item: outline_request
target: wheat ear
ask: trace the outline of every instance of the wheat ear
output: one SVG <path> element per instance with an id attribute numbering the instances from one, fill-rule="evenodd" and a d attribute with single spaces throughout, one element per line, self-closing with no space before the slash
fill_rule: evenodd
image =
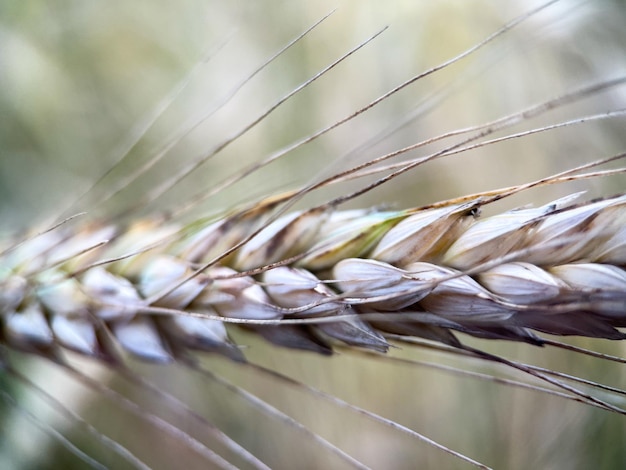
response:
<path id="1" fill-rule="evenodd" d="M 316 406 L 374 423 L 383 430 L 374 439 L 381 442 L 420 441 L 453 464 L 487 468 L 500 462 L 481 458 L 478 448 L 452 450 L 445 437 L 431 438 L 432 429 L 405 425 L 402 415 L 385 418 L 374 403 L 361 407 L 358 393 L 351 401 L 307 383 L 319 362 L 332 355 L 333 364 L 357 357 L 376 365 L 367 387 L 387 385 L 378 375 L 390 367 L 428 368 L 460 377 L 460 387 L 473 379 L 504 384 L 507 391 L 529 390 L 563 403 L 578 402 L 612 417 L 619 435 L 625 411 L 623 389 L 510 359 L 491 344 L 497 339 L 525 346 L 545 346 L 617 363 L 625 360 L 555 340 L 552 336 L 579 336 L 601 341 L 625 339 L 626 320 L 626 195 L 613 195 L 589 200 L 577 193 L 510 210 L 491 209 L 499 201 L 525 197 L 529 189 L 622 176 L 625 168 L 596 169 L 624 158 L 623 153 L 515 186 L 462 196 L 410 209 L 345 209 L 343 205 L 431 162 L 518 138 L 597 121 L 619 121 L 625 111 L 616 109 L 487 140 L 488 136 L 551 111 L 622 86 L 626 78 L 613 78 L 577 88 L 513 114 L 403 146 L 311 180 L 297 190 L 246 204 L 229 212 L 195 218 L 187 214 L 200 203 L 341 126 L 423 79 L 469 56 L 555 2 L 518 17 L 465 52 L 407 80 L 346 116 L 239 170 L 159 215 L 139 214 L 230 145 L 237 142 L 274 111 L 368 45 L 379 33 L 353 47 L 196 159 L 175 169 L 173 175 L 101 218 L 74 216 L 0 242 L 0 358 L 4 371 L 0 397 L 9 408 L 60 443 L 80 465 L 103 469 L 121 463 L 136 468 L 170 468 L 183 455 L 200 468 L 266 468 L 311 463 L 335 468 L 412 467 L 415 462 L 383 449 L 369 454 L 363 446 L 370 430 L 360 421 L 333 434 L 302 413 L 300 403 L 287 412 L 270 395 L 280 387 L 308 397 Z M 254 77 L 312 30 L 308 29 L 259 66 L 209 112 L 156 149 L 153 158 L 101 193 L 97 184 L 72 203 L 68 213 L 83 207 L 94 213 L 131 188 L 178 143 L 235 96 Z M 147 435 L 137 440 L 98 425 L 71 397 L 57 398 L 50 384 L 76 382 L 87 400 L 98 395 L 122 415 L 124 427 L 135 420 L 146 423 Z M 24 404 L 12 387 L 24 387 L 95 443 L 85 449 L 71 432 L 36 416 L 37 406 Z M 197 72 L 196 67 L 122 146 L 120 162 Z M 227 397 L 238 404 L 222 416 L 199 410 L 185 394 L 192 389 L 214 402 Z M 276 452 L 263 436 L 281 432 L 264 419 L 262 428 L 239 408 L 266 415 L 283 429 Z M 298 461 L 286 450 L 292 430 L 313 452 Z M 501 366 L 520 375 L 506 379 L 501 372 L 473 373 L 472 361 Z M 31 372 L 23 354 L 56 371 L 56 380 Z M 241 381 L 252 374 L 269 383 L 269 393 Z M 247 440 L 235 429 L 247 425 L 263 438 Z M 446 366 L 437 354 L 457 356 L 461 366 Z M 406 156 L 433 143 L 444 146 L 416 157 Z M 305 200 L 317 192 L 332 194 L 317 204 Z M 267 364 L 261 349 L 276 355 L 281 365 Z M 322 361 L 323 376 L 332 377 L 334 365 Z M 188 370 L 180 383 L 162 377 Z M 126 384 L 123 389 L 104 378 L 110 373 Z M 263 347 L 256 337 L 292 351 Z M 281 367 L 293 359 L 296 369 L 284 374 Z M 300 355 L 296 350 L 319 353 L 320 359 Z M 147 379 L 150 364 L 156 365 L 152 380 Z M 337 366 L 340 376 L 352 365 Z M 154 441 L 169 447 L 159 453 Z M 361 436 L 351 443 L 345 433 Z M 397 398 L 399 390 L 382 390 Z M 138 398 L 124 388 L 137 390 Z M 434 463 L 425 456 L 422 465 Z"/>
<path id="2" fill-rule="evenodd" d="M 98 331 L 109 331 L 124 349 L 145 359 L 167 362 L 189 349 L 209 349 L 243 361 L 241 353 L 227 338 L 224 321 L 244 324 L 273 343 L 330 354 L 332 340 L 384 352 L 389 346 L 379 330 L 438 340 L 454 346 L 461 345 L 450 331 L 456 330 L 482 337 L 519 340 L 541 345 L 542 340 L 529 332 L 529 328 L 553 334 L 625 339 L 616 328 L 626 323 L 626 274 L 621 267 L 626 263 L 626 195 L 571 207 L 563 207 L 571 198 L 538 208 L 516 210 L 477 220 L 481 199 L 434 209 L 398 211 L 336 211 L 325 207 L 293 213 L 277 218 L 217 266 L 213 260 L 254 233 L 273 203 L 200 227 L 185 228 L 159 227 L 164 234 L 185 233 L 173 243 L 157 239 L 156 246 L 129 258 L 150 237 L 158 236 L 150 223 L 119 231 L 112 227 L 83 228 L 76 234 L 59 228 L 31 240 L 5 254 L 3 268 L 8 273 L 3 281 L 4 342 L 14 347 L 44 352 L 61 346 L 89 356 L 106 358 L 117 357 L 109 343 L 98 339 Z M 384 312 L 396 312 L 391 321 Z"/>

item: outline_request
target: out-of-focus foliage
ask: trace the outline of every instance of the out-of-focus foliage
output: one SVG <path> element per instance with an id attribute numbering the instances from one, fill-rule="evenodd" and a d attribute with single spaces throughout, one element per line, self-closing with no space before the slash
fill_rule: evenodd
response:
<path id="1" fill-rule="evenodd" d="M 130 135 L 202 57 L 209 57 L 172 108 L 161 117 L 128 159 L 103 184 L 112 184 L 122 174 L 135 167 L 178 130 L 219 103 L 232 87 L 282 46 L 334 7 L 330 2 L 304 6 L 296 2 L 230 2 L 228 7 L 218 2 L 183 1 L 172 5 L 149 2 L 3 2 L 0 23 L 3 47 L 0 53 L 0 109 L 2 113 L 0 141 L 1 217 L 23 227 L 58 210 L 110 169 Z M 375 2 L 345 2 L 325 23 L 254 79 L 233 101 L 172 150 L 167 158 L 143 179 L 131 185 L 131 197 L 152 186 L 189 159 L 208 150 L 254 118 L 283 95 L 373 33 L 389 24 L 382 36 L 288 102 L 191 178 L 193 189 L 214 184 L 225 165 L 231 171 L 344 116 L 408 78 L 463 51 L 530 6 L 525 2 L 485 2 L 397 2 L 382 7 Z M 258 182 L 284 189 L 307 179 L 318 170 L 328 172 L 347 165 L 338 160 L 352 148 L 365 144 L 352 158 L 361 161 L 434 135 L 499 117 L 590 82 L 623 75 L 623 10 L 609 2 L 564 1 L 551 7 L 474 56 L 411 87 L 330 136 L 300 150 L 291 157 L 261 173 L 252 184 L 236 189 L 259 191 Z M 436 165 L 373 194 L 364 204 L 380 201 L 405 205 L 513 183 L 614 150 L 620 148 L 620 122 L 585 125 L 528 140 L 527 146 L 513 142 Z M 549 115 L 533 125 L 579 114 L 603 111 L 624 98 L 618 89 Z M 393 127 L 418 106 L 434 108 L 378 146 L 368 145 L 368 138 Z M 170 204 L 178 202 L 186 190 L 180 189 L 169 199 Z M 570 144 L 581 131 L 586 136 Z M 227 204 L 232 193 L 218 201 Z M 422 196 L 429 186 L 433 195 Z"/>

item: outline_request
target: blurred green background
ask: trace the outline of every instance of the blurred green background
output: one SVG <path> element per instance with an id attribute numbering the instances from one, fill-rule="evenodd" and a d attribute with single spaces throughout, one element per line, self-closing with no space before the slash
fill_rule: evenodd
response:
<path id="1" fill-rule="evenodd" d="M 194 159 L 220 144 L 305 80 L 386 25 L 389 30 L 293 98 L 154 203 L 142 207 L 141 213 L 169 210 L 245 167 L 351 113 L 405 80 L 464 51 L 539 1 L 369 1 L 321 2 L 238 1 L 10 1 L 0 3 L 0 233 L 38 227 L 63 213 L 87 209 L 96 218 L 128 206 Z M 219 213 L 237 204 L 291 188 L 441 133 L 493 120 L 587 84 L 626 75 L 626 7 L 622 1 L 563 1 L 540 13 L 468 59 L 412 85 L 355 120 L 207 200 L 189 216 Z M 495 468 L 620 468 L 626 465 L 626 419 L 555 397 L 345 352 L 329 359 L 272 348 L 244 335 L 247 357 L 401 423 Z M 624 117 L 579 125 L 487 147 L 427 165 L 348 204 L 352 207 L 379 205 L 409 207 L 482 190 L 524 182 L 626 150 Z M 210 357 L 206 365 L 291 414 L 374 468 L 465 468 L 464 464 L 418 442 L 247 369 Z M 276 468 L 343 468 L 335 457 L 283 423 L 257 414 L 229 391 L 180 367 L 135 366 L 139 371 L 205 415 Z M 112 404 L 92 395 L 53 365 L 14 357 L 27 374 L 156 468 L 202 468 L 205 464 L 178 441 L 164 436 Z M 83 464 L 11 408 L 5 406 L 0 427 L 0 462 L 4 468 L 80 468 Z M 552 350 L 469 341 L 508 356 L 626 388 L 623 367 Z M 125 464 L 72 421 L 57 416 L 8 375 L 0 381 L 25 407 L 69 436 L 106 465 L 117 468 Z M 517 126 L 513 132 L 625 107 L 626 89 L 622 85 Z M 624 192 L 624 176 L 546 188 L 516 197 L 493 210 L 546 201 L 584 188 L 590 197 Z M 217 108 L 210 118 L 168 152 L 164 159 L 108 202 L 102 196 L 197 118 Z M 226 106 L 218 107 L 233 88 L 276 51 L 336 6 L 338 10 L 314 31 L 258 74 Z M 390 354 L 508 376 L 503 368 L 404 347 Z M 143 404 L 163 411 L 167 406 L 88 361 L 81 366 Z M 362 180 L 324 188 L 301 203 L 320 202 L 362 186 Z M 144 134 L 141 130 L 185 76 L 190 83 Z M 171 419 L 200 440 L 211 440 L 179 411 Z M 624 345 L 588 341 L 580 343 L 625 356 Z M 119 165 L 114 165 L 139 134 L 143 136 Z M 427 154 L 446 145 L 438 144 L 400 158 Z M 106 174 L 92 193 L 83 194 Z"/>

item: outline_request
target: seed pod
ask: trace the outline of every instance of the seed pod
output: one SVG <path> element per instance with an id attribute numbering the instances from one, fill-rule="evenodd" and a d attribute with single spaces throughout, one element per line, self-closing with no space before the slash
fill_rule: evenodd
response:
<path id="1" fill-rule="evenodd" d="M 315 330 L 318 330 L 330 337 L 352 346 L 365 348 L 384 353 L 388 351 L 389 345 L 381 333 L 377 332 L 370 326 L 359 318 L 356 313 L 348 318 L 343 318 L 334 322 L 328 323 L 321 323 L 311 327 Z M 342 315 L 349 314 L 349 311 L 345 311 Z"/>
<path id="2" fill-rule="evenodd" d="M 95 330 L 93 320 L 89 318 L 68 317 L 63 315 L 54 315 L 50 321 L 50 325 L 57 341 L 66 348 L 88 356 L 96 357 L 100 354 L 98 341 Z"/>
<path id="3" fill-rule="evenodd" d="M 305 310 L 294 313 L 295 316 L 322 315 L 329 315 L 340 312 L 346 308 L 344 304 L 337 300 L 329 301 L 336 297 L 335 293 L 310 272 L 303 269 L 284 267 L 278 267 L 264 272 L 263 279 L 265 289 L 271 298 L 278 306 L 288 308 L 298 308 L 311 306 Z"/>
<path id="4" fill-rule="evenodd" d="M 116 275 L 108 271 L 102 267 L 98 266 L 87 271 L 81 278 L 83 291 L 90 297 L 91 301 L 90 310 L 101 319 L 106 321 L 125 318 L 128 319 L 133 317 L 142 303 L 142 299 L 134 286 L 127 279 Z"/>
<path id="5" fill-rule="evenodd" d="M 260 201 L 252 207 L 222 218 L 197 221 L 189 225 L 182 231 L 183 239 L 175 243 L 170 252 L 175 255 L 194 263 L 207 263 L 218 257 L 222 257 L 223 253 L 239 243 L 260 227 L 271 214 L 272 209 L 277 205 L 285 200 L 286 195 L 280 195 Z M 232 256 L 221 259 L 223 264 L 228 264 Z"/>
<path id="6" fill-rule="evenodd" d="M 38 289 L 37 287 L 36 294 L 39 300 L 46 309 L 56 315 L 72 316 L 76 317 L 80 316 L 84 317 L 89 315 L 89 309 L 90 299 L 84 292 L 81 285 L 77 280 L 73 278 L 57 280 L 53 272 L 48 276 L 39 276 L 42 283 Z"/>
<path id="7" fill-rule="evenodd" d="M 349 345 L 368 348 L 381 352 L 387 351 L 388 344 L 383 337 L 364 322 L 345 303 L 332 299 L 336 298 L 336 293 L 318 279 L 310 272 L 305 270 L 285 267 L 278 267 L 264 273 L 265 288 L 274 302 L 281 307 L 294 308 L 312 306 L 301 312 L 294 312 L 293 316 L 334 316 L 339 315 L 343 317 L 334 322 L 324 322 L 309 326 L 311 330 L 320 332 L 329 337 L 343 342 Z"/>
<path id="8" fill-rule="evenodd" d="M 147 316 L 138 316 L 129 321 L 116 321 L 111 326 L 111 330 L 114 336 L 125 350 L 136 356 L 148 361 L 160 363 L 172 362 L 174 358 L 168 350 L 151 318 Z"/>
<path id="9" fill-rule="evenodd" d="M 99 260 L 104 250 L 104 246 L 117 235 L 118 229 L 114 226 L 109 225 L 104 227 L 97 225 L 85 227 L 85 230 L 75 236 L 65 240 L 51 250 L 48 262 L 51 265 L 62 263 L 62 267 L 69 272 L 76 271 L 91 263 Z"/>
<path id="10" fill-rule="evenodd" d="M 158 300 L 157 305 L 177 309 L 182 309 L 191 303 L 209 283 L 210 279 L 206 275 L 200 274 L 190 279 L 186 279 L 193 273 L 186 262 L 172 257 L 159 256 L 148 264 L 142 271 L 138 288 L 143 297 L 147 298 L 165 293 L 177 286 L 174 290 Z"/>
<path id="11" fill-rule="evenodd" d="M 5 313 L 15 311 L 22 302 L 27 294 L 28 286 L 28 282 L 23 276 L 14 275 L 7 271 L 7 278 L 0 280 L 0 315 Z"/>
<path id="12" fill-rule="evenodd" d="M 507 320 L 515 312 L 503 303 L 502 299 L 491 293 L 471 278 L 454 270 L 425 263 L 414 263 L 406 267 L 412 277 L 421 279 L 421 281 L 434 284 L 434 289 L 418 303 L 425 311 L 446 317 L 450 319 L 466 322 L 499 322 Z"/>
<path id="13" fill-rule="evenodd" d="M 504 298 L 511 303 L 522 304 L 529 304 L 545 302 L 556 298 L 567 285 L 544 270 L 532 264 L 520 262 L 504 264 L 478 274 L 477 278 L 480 283 L 492 292 Z"/>
<path id="14" fill-rule="evenodd" d="M 2 261 L 2 269 L 8 271 L 19 273 L 28 274 L 40 270 L 49 265 L 49 259 L 51 251 L 69 237 L 71 237 L 71 233 L 59 230 L 55 230 L 40 234 L 24 241 L 9 252 L 4 255 Z"/>
<path id="15" fill-rule="evenodd" d="M 238 276 L 237 271 L 224 267 L 215 267 L 209 273 L 211 282 L 194 301 L 190 308 L 203 308 L 207 306 L 216 310 L 220 315 L 230 318 L 257 320 L 264 320 L 280 318 L 283 314 L 271 304 L 271 300 L 262 288 L 249 276 Z"/>
<path id="16" fill-rule="evenodd" d="M 234 268 L 243 271 L 266 265 L 301 253 L 307 249 L 323 224 L 327 214 L 326 209 L 319 208 L 304 212 L 297 212 L 283 216 L 269 225 L 240 249 L 233 265 Z"/>
<path id="17" fill-rule="evenodd" d="M 616 231 L 620 231 L 626 222 L 623 209 L 626 204 L 626 195 L 616 198 L 608 199 L 574 208 L 561 211 L 543 219 L 536 231 L 532 235 L 533 250 L 525 257 L 525 261 L 542 266 L 554 266 L 584 259 L 590 255 L 606 240 L 612 237 Z"/>
<path id="18" fill-rule="evenodd" d="M 614 326 L 622 326 L 623 321 L 619 320 L 626 311 L 626 271 L 616 266 L 591 263 L 580 263 L 559 266 L 550 268 L 550 272 L 561 279 L 571 287 L 573 293 L 578 294 L 576 298 L 577 302 L 573 302 L 572 308 L 590 312 L 614 318 L 616 322 L 609 322 Z"/>
<path id="19" fill-rule="evenodd" d="M 150 219 L 137 222 L 128 227 L 121 236 L 116 239 L 114 243 L 107 246 L 107 257 L 111 259 L 120 257 L 123 259 L 107 264 L 107 269 L 115 274 L 134 280 L 138 278 L 146 265 L 152 261 L 161 252 L 167 248 L 169 240 L 177 234 L 179 230 L 176 225 L 164 225 L 160 220 Z"/>
<path id="20" fill-rule="evenodd" d="M 426 296 L 435 286 L 431 283 L 422 283 L 405 270 L 401 269 L 379 261 L 359 259 L 347 259 L 338 263 L 333 270 L 333 276 L 339 289 L 348 297 L 358 299 L 359 304 L 363 303 L 369 308 L 373 308 L 385 311 L 398 310 L 414 304 Z M 387 298 L 368 301 L 368 298 L 376 298 L 385 297 Z"/>
<path id="21" fill-rule="evenodd" d="M 321 240 L 312 247 L 304 258 L 299 261 L 298 265 L 311 270 L 321 270 L 330 268 L 343 259 L 362 256 L 370 250 L 386 232 L 389 228 L 396 224 L 403 216 L 399 213 L 373 213 L 347 223 L 342 227 L 329 232 L 326 225 L 320 228 Z M 336 222 L 331 219 L 330 228 Z"/>
<path id="22" fill-rule="evenodd" d="M 94 327 L 94 322 L 91 316 L 90 308 L 92 301 L 84 291 L 77 279 L 71 278 L 58 281 L 54 280 L 54 272 L 47 276 L 40 276 L 44 284 L 37 289 L 36 294 L 39 300 L 49 314 L 50 320 L 50 326 L 58 343 L 67 348 L 89 356 L 96 356 L 100 353 Z M 43 280 L 49 278 L 47 282 Z"/>
<path id="23" fill-rule="evenodd" d="M 177 245 L 175 252 L 182 258 L 191 262 L 202 263 L 208 262 L 219 256 L 245 238 L 252 231 L 257 220 L 247 220 L 246 223 L 236 223 L 231 219 L 225 219 L 211 223 Z M 195 224 L 186 230 L 196 230 Z"/>
<path id="24" fill-rule="evenodd" d="M 314 335 L 311 329 L 295 325 L 282 325 L 280 326 L 261 326 L 257 327 L 251 326 L 250 329 L 258 334 L 266 340 L 275 345 L 292 349 L 296 349 L 303 350 L 325 355 L 331 355 L 333 351 L 330 345 L 324 339 Z"/>
<path id="25" fill-rule="evenodd" d="M 393 265 L 401 267 L 416 261 L 436 261 L 458 237 L 473 221 L 472 217 L 468 215 L 468 211 L 478 203 L 474 201 L 469 203 L 436 209 L 421 211 L 407 217 L 386 233 L 371 253 L 370 258 L 386 262 Z"/>
<path id="26" fill-rule="evenodd" d="M 557 200 L 538 208 L 522 209 L 510 211 L 480 220 L 475 223 L 452 244 L 441 260 L 443 264 L 460 270 L 468 270 L 485 262 L 502 257 L 513 251 L 523 249 L 527 243 L 527 238 L 534 228 L 541 223 L 538 218 L 551 213 L 580 195 L 575 194 Z"/>
<path id="27" fill-rule="evenodd" d="M 549 268 L 549 272 L 566 282 L 572 288 L 585 290 L 594 289 L 602 289 L 626 292 L 626 271 L 616 266 L 591 263 L 577 263 L 558 266 Z"/>
<path id="28" fill-rule="evenodd" d="M 591 248 L 591 252 L 586 256 L 592 261 L 612 265 L 626 266 L 626 219 L 621 212 L 616 213 L 616 217 L 611 224 L 611 228 L 614 229 L 613 233 L 600 243 Z"/>
<path id="29" fill-rule="evenodd" d="M 231 359 L 241 362 L 245 360 L 239 348 L 230 342 L 224 323 L 218 320 L 185 315 L 174 315 L 166 317 L 160 318 L 158 320 L 159 328 L 171 339 L 171 344 L 179 349 L 183 352 L 185 348 L 220 353 Z M 206 306 L 202 313 L 209 315 L 218 315 L 214 310 L 208 310 Z"/>
<path id="30" fill-rule="evenodd" d="M 9 312 L 4 315 L 4 324 L 3 335 L 6 339 L 8 343 L 17 348 L 28 350 L 35 350 L 52 346 L 54 338 L 51 330 L 45 318 L 41 305 L 37 302 L 30 302 L 23 310 L 19 311 Z"/>

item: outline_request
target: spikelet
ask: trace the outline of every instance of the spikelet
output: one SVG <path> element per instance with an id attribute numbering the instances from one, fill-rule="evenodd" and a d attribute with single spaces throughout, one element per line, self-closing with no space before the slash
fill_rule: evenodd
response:
<path id="1" fill-rule="evenodd" d="M 412 185 L 429 185 L 426 162 L 467 152 L 470 145 L 490 147 L 482 138 L 547 111 L 616 88 L 621 91 L 625 78 L 604 81 L 544 99 L 549 101 L 480 126 L 447 133 L 419 156 L 407 153 L 434 142 L 424 141 L 375 159 L 365 154 L 361 164 L 333 159 L 338 166 L 312 178 L 303 163 L 304 182 L 300 189 L 264 198 L 252 182 L 252 196 L 226 209 L 203 203 L 249 175 L 264 178 L 263 166 L 317 138 L 317 132 L 225 177 L 217 165 L 204 176 L 199 167 L 232 143 L 239 144 L 256 122 L 224 138 L 197 160 L 176 162 L 163 180 L 144 189 L 134 178 L 131 164 L 127 182 L 98 194 L 97 185 L 80 197 L 65 215 L 84 207 L 101 217 L 79 217 L 0 242 L 0 360 L 7 377 L 0 382 L 3 402 L 11 411 L 9 423 L 20 413 L 62 444 L 79 464 L 95 467 L 171 468 L 176 465 L 223 468 L 367 467 L 402 468 L 459 465 L 525 468 L 549 461 L 529 458 L 529 444 L 520 458 L 516 450 L 529 428 L 511 430 L 503 455 L 446 437 L 453 427 L 479 435 L 481 429 L 464 426 L 472 404 L 492 406 L 480 398 L 466 398 L 468 376 L 450 385 L 425 375 L 410 383 L 404 367 L 440 367 L 440 372 L 473 375 L 472 369 L 499 363 L 521 374 L 510 379 L 494 368 L 474 377 L 504 384 L 515 413 L 502 404 L 488 432 L 495 437 L 520 413 L 533 415 L 538 428 L 563 415 L 567 405 L 592 409 L 613 424 L 617 443 L 624 429 L 623 381 L 614 387 L 558 374 L 549 363 L 544 370 L 506 357 L 518 347 L 533 345 L 539 359 L 550 346 L 599 356 L 604 362 L 622 360 L 564 344 L 554 336 L 582 336 L 584 345 L 625 339 L 626 313 L 626 195 L 606 195 L 624 192 L 622 168 L 596 172 L 566 160 L 567 172 L 550 176 L 558 165 L 511 187 L 465 196 L 461 187 L 450 200 L 408 209 L 381 207 L 349 210 L 342 205 L 358 196 L 397 184 L 403 193 L 400 175 L 411 168 Z M 618 187 L 594 195 L 551 193 L 538 204 L 510 210 L 491 205 L 514 196 L 530 202 L 529 188 L 602 176 L 616 177 Z M 32 417 L 39 410 L 3 384 L 18 383 L 45 401 L 85 436 L 76 437 L 51 417 Z M 111 401 L 117 425 L 141 436 L 127 436 L 90 416 L 79 402 L 94 395 Z M 375 397 L 361 408 L 343 400 L 341 386 L 359 362 L 376 364 L 365 378 L 358 374 L 350 401 L 358 404 L 366 393 Z M 25 357 L 61 371 L 60 380 L 31 373 Z M 199 178 L 173 197 L 183 202 L 170 207 L 162 196 L 188 176 Z M 189 132 L 184 129 L 135 175 L 143 175 Z M 301 90 L 297 87 L 260 114 L 259 122 L 271 122 L 269 114 Z M 500 32 L 506 37 L 518 22 L 533 22 L 545 12 L 519 16 Z M 546 410 L 532 410 L 538 392 L 552 399 Z M 291 408 L 279 390 L 283 388 L 302 394 Z M 597 120 L 624 117 L 621 110 L 578 120 Z M 451 394 L 460 396 L 458 408 L 443 415 Z M 0 463 L 19 461 L 0 445 Z M 44 383 L 62 383 L 68 392 L 53 393 Z M 83 395 L 71 396 L 69 382 L 79 383 Z M 570 456 L 563 453 L 549 462 L 564 466 Z M 247 408 L 267 414 L 271 419 L 252 418 Z M 518 398 L 518 388 L 531 390 L 529 400 Z M 354 418 L 372 421 L 380 428 L 374 431 Z M 227 155 L 227 167 L 246 151 Z M 119 207 L 108 203 L 129 191 Z M 401 373 L 390 378 L 391 367 L 402 367 Z M 582 458 L 580 449 L 569 449 L 576 460 Z M 425 199 L 409 195 L 413 206 Z M 1 434 L 18 442 L 10 429 Z M 198 204 L 200 216 L 187 211 Z M 458 371 L 445 364 L 455 359 Z M 436 422 L 452 421 L 443 429 Z"/>

